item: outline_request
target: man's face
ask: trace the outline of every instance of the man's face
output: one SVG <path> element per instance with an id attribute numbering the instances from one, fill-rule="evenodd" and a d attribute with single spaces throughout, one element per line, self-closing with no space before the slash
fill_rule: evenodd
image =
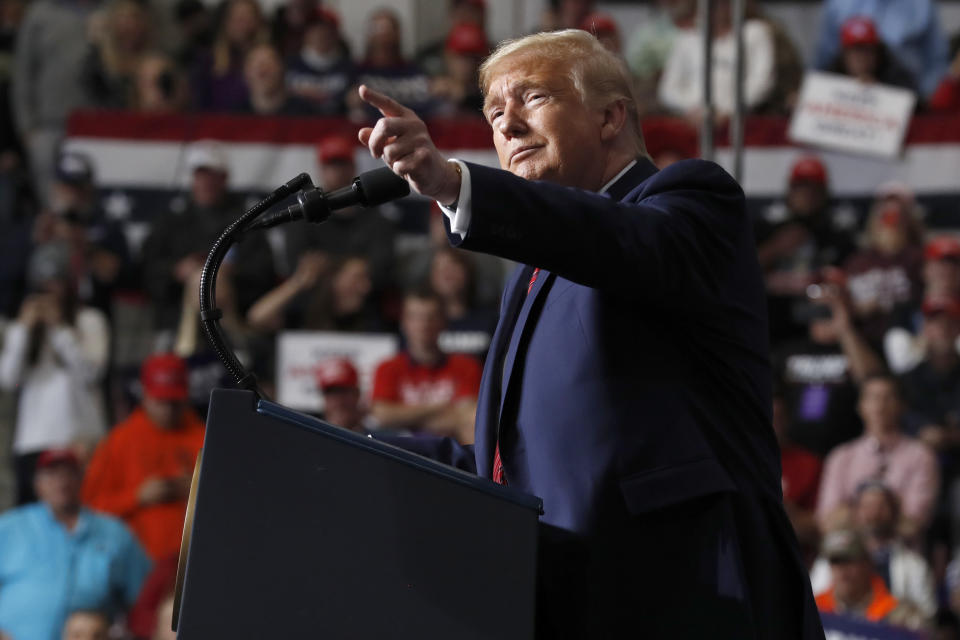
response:
<path id="1" fill-rule="evenodd" d="M 848 47 L 844 49 L 842 55 L 844 68 L 848 75 L 863 80 L 870 80 L 875 79 L 876 75 L 877 61 L 877 50 L 875 46 L 867 44 L 860 44 Z"/>
<path id="2" fill-rule="evenodd" d="M 850 560 L 831 560 L 830 565 L 836 597 L 840 602 L 848 604 L 857 604 L 865 598 L 871 587 L 871 579 L 873 572 L 869 559 L 854 559 Z"/>
<path id="3" fill-rule="evenodd" d="M 859 403 L 859 411 L 865 427 L 865 431 L 869 433 L 883 432 L 897 429 L 901 407 L 897 392 L 889 380 L 879 378 L 867 381 L 861 392 Z"/>
<path id="4" fill-rule="evenodd" d="M 57 463 L 45 468 L 38 469 L 35 475 L 35 490 L 39 500 L 49 506 L 51 510 L 55 512 L 73 508 L 79 503 L 79 495 L 81 484 L 81 475 L 79 469 L 69 463 Z"/>
<path id="5" fill-rule="evenodd" d="M 245 67 L 245 77 L 248 86 L 253 93 L 271 95 L 281 91 L 284 85 L 284 70 L 283 63 L 278 53 L 269 46 L 262 46 L 254 49 L 247 56 Z"/>
<path id="6" fill-rule="evenodd" d="M 826 198 L 825 190 L 823 185 L 813 182 L 807 181 L 798 181 L 791 184 L 788 189 L 787 202 L 789 208 L 794 215 L 801 217 L 806 217 L 818 213 L 824 205 Z"/>
<path id="7" fill-rule="evenodd" d="M 212 207 L 219 203 L 226 191 L 227 179 L 227 173 L 211 168 L 199 167 L 194 170 L 191 186 L 191 193 L 195 204 L 200 207 Z"/>
<path id="8" fill-rule="evenodd" d="M 401 326 L 405 337 L 408 343 L 412 348 L 420 350 L 433 350 L 437 348 L 439 336 L 443 329 L 445 324 L 443 312 L 438 302 L 432 299 L 422 299 L 414 297 L 408 297 L 404 303 L 401 321 Z"/>
<path id="9" fill-rule="evenodd" d="M 939 312 L 925 317 L 922 331 L 928 352 L 933 355 L 942 356 L 955 353 L 958 336 L 960 336 L 960 319 L 946 312 Z"/>
<path id="10" fill-rule="evenodd" d="M 322 164 L 321 171 L 321 180 L 322 186 L 325 191 L 331 191 L 345 187 L 351 184 L 356 174 L 356 169 L 355 164 L 352 160 L 340 159 L 335 159 Z"/>
<path id="11" fill-rule="evenodd" d="M 960 296 L 960 261 L 953 259 L 941 259 L 939 260 L 927 260 L 924 264 L 923 272 L 924 288 L 925 295 L 932 298 L 949 298 Z"/>
<path id="12" fill-rule="evenodd" d="M 522 59 L 517 61 L 505 60 L 489 86 L 484 110 L 486 118 L 493 128 L 493 140 L 502 168 L 529 180 L 547 180 L 562 185 L 592 190 L 600 189 L 604 168 L 601 129 L 604 119 L 603 110 L 589 108 L 584 104 L 572 81 L 564 71 Z"/>
<path id="13" fill-rule="evenodd" d="M 854 512 L 854 518 L 856 526 L 875 535 L 886 537 L 893 534 L 895 527 L 895 513 L 884 491 L 878 488 L 871 488 L 863 491 L 856 502 Z"/>
<path id="14" fill-rule="evenodd" d="M 71 615 L 68 619 L 64 627 L 63 634 L 63 640 L 108 640 L 109 623 L 105 616 L 97 613 L 87 612 L 78 612 Z"/>
<path id="15" fill-rule="evenodd" d="M 324 413 L 326 420 L 332 424 L 349 429 L 356 427 L 360 415 L 359 402 L 360 395 L 357 387 L 334 387 L 327 389 L 323 392 L 324 402 Z"/>
<path id="16" fill-rule="evenodd" d="M 167 400 L 155 398 L 145 395 L 143 399 L 142 405 L 150 420 L 157 426 L 163 429 L 173 429 L 180 425 L 186 406 L 186 402 L 179 400 Z"/>

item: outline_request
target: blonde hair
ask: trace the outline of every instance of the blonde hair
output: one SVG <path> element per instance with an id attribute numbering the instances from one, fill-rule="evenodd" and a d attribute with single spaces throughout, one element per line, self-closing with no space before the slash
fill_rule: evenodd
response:
<path id="1" fill-rule="evenodd" d="M 564 69 L 583 102 L 593 106 L 604 106 L 618 100 L 624 103 L 627 114 L 627 121 L 638 153 L 647 154 L 641 128 L 638 103 L 633 90 L 633 80 L 623 60 L 606 49 L 594 35 L 579 29 L 567 29 L 559 31 L 538 33 L 501 42 L 494 51 L 480 66 L 479 77 L 481 91 L 486 97 L 497 68 L 507 61 L 515 61 L 526 58 L 549 64 L 552 68 Z"/>

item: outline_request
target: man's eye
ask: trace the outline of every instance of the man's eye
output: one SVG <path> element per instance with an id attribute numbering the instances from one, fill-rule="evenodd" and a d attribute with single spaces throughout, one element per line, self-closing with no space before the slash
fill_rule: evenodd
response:
<path id="1" fill-rule="evenodd" d="M 491 113 L 490 120 L 492 122 L 494 121 L 503 114 L 503 110 L 498 110 Z"/>

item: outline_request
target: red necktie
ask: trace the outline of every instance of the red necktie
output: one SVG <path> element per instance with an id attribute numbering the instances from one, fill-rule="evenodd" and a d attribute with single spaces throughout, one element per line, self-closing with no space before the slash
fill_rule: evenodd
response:
<path id="1" fill-rule="evenodd" d="M 492 473 L 492 478 L 494 482 L 503 485 L 507 484 L 504 474 L 504 470 L 500 453 L 499 442 L 496 442 Z M 537 278 L 540 268 L 538 267 L 534 269 L 534 270 L 529 281 L 527 293 L 529 295 Z"/>

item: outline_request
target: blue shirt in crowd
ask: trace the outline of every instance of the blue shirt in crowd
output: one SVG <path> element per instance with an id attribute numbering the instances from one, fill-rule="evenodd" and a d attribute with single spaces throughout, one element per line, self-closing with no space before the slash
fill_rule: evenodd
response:
<path id="1" fill-rule="evenodd" d="M 876 26 L 878 34 L 895 57 L 914 77 L 923 97 L 931 95 L 946 73 L 949 54 L 948 44 L 940 25 L 937 6 L 932 0 L 827 0 L 824 4 L 815 61 L 815 66 L 820 69 L 828 69 L 840 50 L 841 39 L 840 34 L 843 23 L 852 16 L 866 16 L 872 19 Z"/>
<path id="2" fill-rule="evenodd" d="M 15 640 L 60 640 L 63 625 L 70 612 L 79 609 L 104 610 L 111 614 L 127 609 L 135 600 L 150 569 L 150 561 L 132 534 L 120 520 L 82 509 L 73 532 L 67 531 L 44 503 L 33 503 L 7 512 L 0 517 L 0 629 Z"/>

